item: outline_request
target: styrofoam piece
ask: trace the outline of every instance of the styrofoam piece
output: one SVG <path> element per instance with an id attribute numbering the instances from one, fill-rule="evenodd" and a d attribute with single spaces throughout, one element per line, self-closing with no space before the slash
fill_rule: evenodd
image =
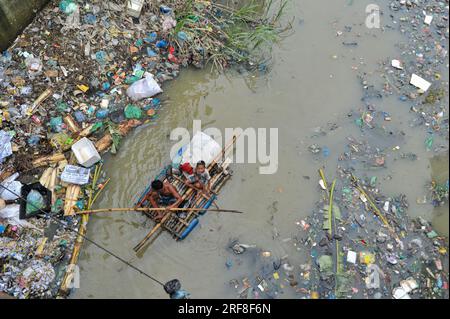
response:
<path id="1" fill-rule="evenodd" d="M 433 21 L 433 16 L 431 15 L 426 15 L 424 21 L 425 24 L 430 25 L 431 25 L 432 19 Z"/>
<path id="2" fill-rule="evenodd" d="M 349 250 L 347 254 L 347 262 L 349 262 L 353 264 L 355 264 L 357 259 L 357 253 L 353 251 L 351 251 Z"/>
<path id="3" fill-rule="evenodd" d="M 85 167 L 90 167 L 97 163 L 101 158 L 94 145 L 88 138 L 84 137 L 74 144 L 73 144 L 71 148 L 79 164 Z"/>
<path id="4" fill-rule="evenodd" d="M 132 16 L 136 18 L 139 18 L 144 4 L 144 0 L 128 0 L 127 3 L 127 13 Z"/>
<path id="5" fill-rule="evenodd" d="M 394 68 L 402 70 L 403 68 L 401 61 L 399 60 L 394 59 L 391 63 L 392 67 L 394 67 Z"/>
<path id="6" fill-rule="evenodd" d="M 411 78 L 410 83 L 411 84 L 425 92 L 426 91 L 428 90 L 431 85 L 432 84 L 419 76 L 415 74 L 412 74 Z"/>
<path id="7" fill-rule="evenodd" d="M 419 286 L 417 282 L 414 278 L 411 277 L 407 279 L 400 282 L 400 284 L 403 289 L 406 293 L 408 293 L 418 288 Z"/>
<path id="8" fill-rule="evenodd" d="M 394 289 L 392 294 L 394 299 L 411 299 L 411 298 L 407 292 L 401 287 L 399 287 Z"/>

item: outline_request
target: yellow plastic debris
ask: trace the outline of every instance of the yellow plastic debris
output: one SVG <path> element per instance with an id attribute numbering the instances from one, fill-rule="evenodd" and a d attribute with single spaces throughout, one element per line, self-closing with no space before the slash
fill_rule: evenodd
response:
<path id="1" fill-rule="evenodd" d="M 360 263 L 365 264 L 367 265 L 372 264 L 375 262 L 375 255 L 369 252 L 360 252 Z"/>
<path id="2" fill-rule="evenodd" d="M 311 292 L 311 299 L 319 299 L 319 293 L 315 291 Z"/>
<path id="3" fill-rule="evenodd" d="M 273 272 L 273 276 L 275 280 L 278 280 L 279 279 L 279 275 L 276 271 L 274 274 Z"/>
<path id="4" fill-rule="evenodd" d="M 77 85 L 77 88 L 81 90 L 81 91 L 85 93 L 86 92 L 89 90 L 89 87 L 85 85 Z"/>

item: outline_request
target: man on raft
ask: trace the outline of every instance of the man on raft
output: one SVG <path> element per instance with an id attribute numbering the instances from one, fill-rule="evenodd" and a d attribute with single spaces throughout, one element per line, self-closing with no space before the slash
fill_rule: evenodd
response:
<path id="1" fill-rule="evenodd" d="M 178 192 L 175 187 L 168 182 L 163 182 L 159 180 L 154 180 L 151 185 L 151 191 L 148 196 L 149 201 L 153 208 L 166 207 L 168 210 L 172 208 L 178 208 L 183 201 L 182 196 Z M 159 211 L 155 219 L 158 223 L 160 221 L 166 212 L 162 211 Z"/>

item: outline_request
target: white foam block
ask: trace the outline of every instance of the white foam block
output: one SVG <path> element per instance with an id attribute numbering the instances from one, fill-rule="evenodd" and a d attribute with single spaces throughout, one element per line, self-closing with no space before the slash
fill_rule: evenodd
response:
<path id="1" fill-rule="evenodd" d="M 402 70 L 403 68 L 401 62 L 401 61 L 393 59 L 391 63 L 392 67 Z"/>
<path id="2" fill-rule="evenodd" d="M 353 251 L 348 251 L 347 257 L 347 261 L 354 264 L 356 263 L 357 255 L 357 253 Z"/>
<path id="3" fill-rule="evenodd" d="M 430 25 L 433 19 L 433 16 L 431 15 L 426 15 L 424 21 L 425 24 Z"/>
<path id="4" fill-rule="evenodd" d="M 420 89 L 424 91 L 424 92 L 428 90 L 431 85 L 431 83 L 425 80 L 419 76 L 413 73 L 410 81 L 410 85 L 411 84 Z"/>

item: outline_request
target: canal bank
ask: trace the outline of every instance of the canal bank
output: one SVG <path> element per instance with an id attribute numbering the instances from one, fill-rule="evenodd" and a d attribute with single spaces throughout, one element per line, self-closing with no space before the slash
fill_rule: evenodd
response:
<path id="1" fill-rule="evenodd" d="M 23 30 L 27 26 L 28 26 L 35 16 L 50 0 L 23 0 L 19 1 L 11 0 L 0 0 L 0 51 L 5 50 Z"/>

